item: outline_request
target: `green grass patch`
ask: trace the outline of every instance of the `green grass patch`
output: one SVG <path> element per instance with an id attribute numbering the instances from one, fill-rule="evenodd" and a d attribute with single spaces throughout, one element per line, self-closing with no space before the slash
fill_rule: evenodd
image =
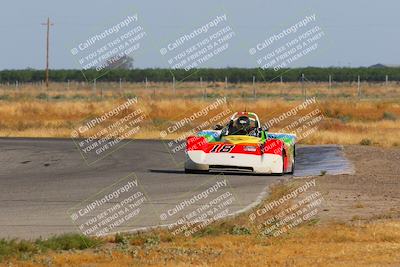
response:
<path id="1" fill-rule="evenodd" d="M 64 234 L 57 236 L 51 237 L 47 239 L 38 239 L 34 241 L 30 241 L 14 239 L 10 240 L 0 239 L 0 262 L 5 259 L 12 258 L 26 259 L 36 254 L 50 250 L 52 251 L 69 250 L 81 250 L 96 247 L 104 243 L 101 239 L 93 238 L 78 234 Z"/>
<path id="2" fill-rule="evenodd" d="M 0 242 L 0 262 L 5 259 L 11 257 L 26 258 L 32 255 L 40 252 L 40 248 L 33 243 L 28 241 L 20 240 L 12 239 L 14 240 L 9 240 L 1 239 Z"/>
<path id="3" fill-rule="evenodd" d="M 43 249 L 58 250 L 73 250 L 71 249 L 81 250 L 95 247 L 103 243 L 99 239 L 88 237 L 84 235 L 76 234 L 63 234 L 63 235 L 51 237 L 51 238 L 43 240 L 40 239 L 35 242 L 37 245 Z"/>

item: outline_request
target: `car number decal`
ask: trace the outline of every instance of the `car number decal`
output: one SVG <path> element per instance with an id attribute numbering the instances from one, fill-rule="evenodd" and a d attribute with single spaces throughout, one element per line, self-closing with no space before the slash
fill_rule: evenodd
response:
<path id="1" fill-rule="evenodd" d="M 234 145 L 227 144 L 223 145 L 220 144 L 216 145 L 211 149 L 210 153 L 230 153 L 233 149 L 236 146 Z"/>

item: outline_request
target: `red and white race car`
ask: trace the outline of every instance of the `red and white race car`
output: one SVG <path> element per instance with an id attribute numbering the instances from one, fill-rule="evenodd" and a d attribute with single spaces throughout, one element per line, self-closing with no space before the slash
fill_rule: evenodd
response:
<path id="1" fill-rule="evenodd" d="M 186 141 L 186 150 L 185 173 L 192 173 L 213 171 L 224 172 L 229 171 L 252 172 L 257 173 L 282 175 L 285 173 L 293 173 L 295 166 L 295 148 L 296 136 L 292 134 L 276 133 L 268 133 L 268 129 L 262 128 L 258 117 L 255 113 L 249 112 L 237 112 L 231 118 L 228 124 L 224 127 L 217 125 L 215 130 L 207 130 L 197 133 L 196 136 L 189 136 Z"/>

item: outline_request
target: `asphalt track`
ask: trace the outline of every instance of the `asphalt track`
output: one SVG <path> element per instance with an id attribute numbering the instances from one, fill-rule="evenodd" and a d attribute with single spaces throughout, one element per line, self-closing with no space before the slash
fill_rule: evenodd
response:
<path id="1" fill-rule="evenodd" d="M 229 214 L 234 214 L 254 206 L 268 191 L 269 186 L 280 179 L 292 179 L 290 175 L 280 176 L 267 176 L 243 174 L 185 174 L 180 165 L 184 158 L 183 152 L 171 157 L 164 142 L 152 140 L 135 140 L 123 143 L 120 149 L 90 165 L 87 164 L 71 139 L 51 139 L 5 138 L 0 140 L 0 238 L 30 238 L 45 237 L 55 234 L 78 231 L 79 220 L 74 222 L 71 218 L 71 211 L 77 211 L 72 207 L 84 207 L 83 201 L 102 197 L 106 192 L 110 192 L 132 177 L 137 180 L 146 196 L 146 202 L 142 203 L 140 215 L 135 222 L 114 228 L 113 231 L 132 230 L 160 225 L 167 225 L 176 221 L 178 214 L 164 220 L 160 219 L 160 215 L 185 200 L 220 181 L 228 181 L 229 187 L 225 192 L 230 191 L 236 198 L 229 206 Z M 352 173 L 351 164 L 345 159 L 340 146 L 298 146 L 295 176 L 319 175 L 323 171 L 333 174 Z M 107 209 L 105 204 L 100 210 Z M 107 204 L 114 205 L 119 201 Z"/>

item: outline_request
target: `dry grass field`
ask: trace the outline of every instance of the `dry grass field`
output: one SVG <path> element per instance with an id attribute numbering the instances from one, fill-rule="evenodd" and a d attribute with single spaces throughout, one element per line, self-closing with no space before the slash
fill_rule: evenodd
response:
<path id="1" fill-rule="evenodd" d="M 7 137 L 70 137 L 73 129 L 81 124 L 84 119 L 93 118 L 113 109 L 127 99 L 137 96 L 141 105 L 149 116 L 142 126 L 142 130 L 133 138 L 160 138 L 160 132 L 166 123 L 184 118 L 214 102 L 217 98 L 226 97 L 228 102 L 224 108 L 232 111 L 255 111 L 264 122 L 289 111 L 303 102 L 302 85 L 297 83 L 256 84 L 256 99 L 253 95 L 253 86 L 249 84 L 228 84 L 226 89 L 224 83 L 205 83 L 201 89 L 198 83 L 178 83 L 174 91 L 171 84 L 156 83 L 142 84 L 124 84 L 120 89 L 118 83 L 105 84 L 99 83 L 95 87 L 71 82 L 68 89 L 64 83 L 51 84 L 49 90 L 35 85 L 0 86 L 0 136 Z M 400 145 L 400 85 L 393 83 L 386 86 L 381 84 L 362 84 L 362 96 L 358 97 L 357 84 L 333 84 L 331 88 L 326 84 L 306 83 L 307 97 L 315 97 L 316 101 L 314 108 L 320 109 L 324 119 L 319 123 L 316 131 L 299 142 L 309 144 L 361 144 L 388 147 Z M 270 131 L 279 131 L 298 115 L 273 126 Z"/>
<path id="2" fill-rule="evenodd" d="M 13 261 L 13 266 L 239 266 L 377 266 L 398 266 L 400 262 L 399 255 L 400 245 L 399 222 L 394 222 L 357 225 L 352 227 L 340 224 L 333 224 L 319 227 L 305 226 L 295 229 L 289 236 L 267 239 L 260 239 L 253 235 L 240 235 L 224 234 L 202 237 L 196 239 L 167 241 L 161 240 L 157 244 L 147 245 L 127 239 L 128 245 L 122 245 L 111 241 L 106 248 L 77 252 L 53 252 L 46 255 L 37 256 L 31 261 Z"/>

